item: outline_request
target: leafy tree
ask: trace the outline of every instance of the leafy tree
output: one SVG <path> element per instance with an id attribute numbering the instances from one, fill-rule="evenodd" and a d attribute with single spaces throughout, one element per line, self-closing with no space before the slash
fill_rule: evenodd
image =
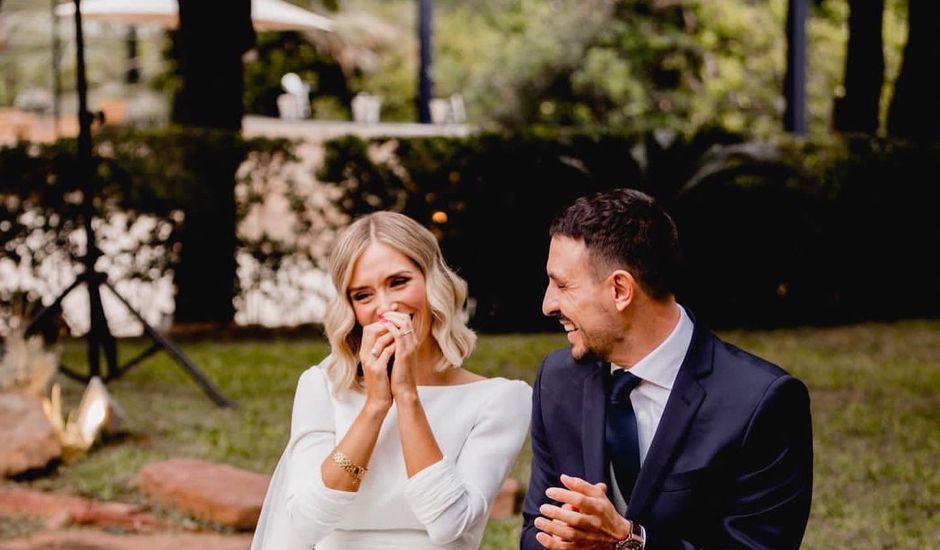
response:
<path id="1" fill-rule="evenodd" d="M 724 2 L 639 0 L 561 0 L 554 2 L 497 2 L 485 2 L 485 9 L 473 10 L 446 1 L 437 11 L 436 87 L 447 92 L 462 91 L 471 120 L 486 127 L 513 128 L 561 126 L 626 131 L 668 128 L 690 132 L 710 124 L 766 136 L 780 132 L 783 106 L 781 89 L 784 71 L 786 1 L 729 0 Z M 832 95 L 841 77 L 846 6 L 841 2 L 828 2 L 814 7 L 808 30 L 810 70 L 807 81 L 811 132 L 819 136 L 829 131 Z M 892 9 L 885 21 L 886 58 L 889 68 L 895 64 L 898 30 Z"/>
<path id="2" fill-rule="evenodd" d="M 533 125 L 595 126 L 645 128 L 677 125 L 689 117 L 691 91 L 698 86 L 702 55 L 694 40 L 694 9 L 681 4 L 623 0 L 614 2 L 596 0 L 579 2 L 523 3 L 515 14 L 510 14 L 501 22 L 505 39 L 471 82 L 470 98 L 481 104 L 490 119 L 504 127 L 516 128 Z"/>

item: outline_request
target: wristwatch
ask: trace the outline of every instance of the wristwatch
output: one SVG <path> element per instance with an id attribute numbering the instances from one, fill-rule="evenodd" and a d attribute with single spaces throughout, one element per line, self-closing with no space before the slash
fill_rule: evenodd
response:
<path id="1" fill-rule="evenodd" d="M 643 550 L 645 547 L 645 540 L 642 529 L 638 523 L 634 521 L 630 521 L 631 531 L 628 537 L 615 543 L 612 550 Z"/>

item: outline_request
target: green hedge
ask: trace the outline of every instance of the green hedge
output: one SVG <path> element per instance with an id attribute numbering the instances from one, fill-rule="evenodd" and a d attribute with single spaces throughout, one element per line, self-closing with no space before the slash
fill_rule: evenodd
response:
<path id="1" fill-rule="evenodd" d="M 328 142 L 319 179 L 341 188 L 336 207 L 352 216 L 384 207 L 402 211 L 428 225 L 439 237 L 448 260 L 468 280 L 475 305 L 472 325 L 482 331 L 517 331 L 557 328 L 540 314 L 549 221 L 564 204 L 585 193 L 620 186 L 636 187 L 661 198 L 677 220 L 683 245 L 684 271 L 679 298 L 713 327 L 777 326 L 940 315 L 940 272 L 933 257 L 940 248 L 940 229 L 935 212 L 940 196 L 940 147 L 850 137 L 826 142 L 757 142 L 719 130 L 706 130 L 692 136 L 653 133 L 640 135 L 477 135 L 467 138 L 377 139 L 368 142 L 349 137 Z M 185 166 L 186 151 L 222 147 L 252 160 L 251 171 L 240 176 L 239 213 L 265 198 L 267 182 L 288 182 L 288 198 L 298 214 L 298 234 L 332 230 L 337 218 L 331 214 L 314 224 L 308 201 L 279 171 L 293 160 L 291 143 L 281 140 L 242 140 L 229 136 L 174 130 L 102 132 L 96 136 L 101 208 L 157 215 L 174 229 L 155 238 L 166 252 L 138 274 L 147 279 L 178 262 L 180 213 L 199 191 L 198 167 Z M 79 222 L 74 140 L 50 145 L 25 144 L 0 150 L 0 253 L 18 260 L 21 254 L 35 266 L 56 250 L 76 251 L 66 237 Z M 258 278 L 273 277 L 282 259 L 311 252 L 265 238 L 239 244 L 265 265 Z M 42 214 L 45 241 L 26 251 L 27 229 L 19 218 L 27 209 Z M 0 296 L 0 314 L 9 315 L 11 296 Z M 434 221 L 437 212 L 447 213 L 447 222 Z"/>
<path id="2" fill-rule="evenodd" d="M 654 133 L 638 136 L 602 135 L 513 136 L 481 135 L 465 138 L 380 139 L 367 142 L 348 137 L 328 143 L 326 160 L 319 177 L 343 187 L 342 207 L 353 214 L 384 208 L 399 210 L 427 224 L 439 236 L 447 258 L 468 281 L 476 305 L 472 325 L 483 331 L 535 330 L 555 327 L 540 314 L 549 222 L 562 205 L 587 192 L 622 186 L 639 188 L 662 199 L 677 220 L 683 245 L 684 271 L 679 298 L 709 324 L 718 327 L 832 323 L 940 314 L 940 273 L 932 257 L 940 247 L 940 226 L 934 213 L 940 193 L 940 148 L 852 137 L 823 143 L 788 141 L 760 143 L 718 130 L 707 130 L 690 137 Z M 445 224 L 432 221 L 437 211 L 448 214 Z"/>
<path id="3" fill-rule="evenodd" d="M 128 226 L 143 214 L 155 217 L 161 223 L 137 250 L 121 250 L 122 257 L 109 259 L 131 270 L 130 276 L 143 280 L 159 279 L 169 269 L 178 268 L 184 220 L 183 212 L 207 202 L 207 166 L 229 158 L 236 166 L 243 161 L 251 162 L 251 171 L 232 181 L 233 189 L 238 191 L 237 216 L 242 217 L 273 190 L 267 182 L 282 181 L 289 195 L 294 191 L 289 178 L 275 177 L 282 168 L 293 160 L 291 143 L 285 140 L 256 138 L 245 139 L 228 132 L 174 128 L 147 130 L 105 128 L 95 134 L 95 195 L 98 214 L 105 218 L 118 211 L 126 215 Z M 6 257 L 38 274 L 44 261 L 77 263 L 84 248 L 69 237 L 82 224 L 80 215 L 83 184 L 78 178 L 77 146 L 74 139 L 64 139 L 52 144 L 21 143 L 0 149 L 0 257 Z M 281 260 L 288 255 L 304 253 L 286 245 L 272 246 L 263 235 L 257 242 L 242 238 L 238 245 L 261 262 L 261 274 L 276 271 Z M 14 310 L 35 307 L 40 297 L 34 292 L 26 296 L 4 287 L 0 292 L 0 313 L 3 319 L 29 312 Z M 146 254 L 137 254 L 144 246 L 151 250 Z"/>

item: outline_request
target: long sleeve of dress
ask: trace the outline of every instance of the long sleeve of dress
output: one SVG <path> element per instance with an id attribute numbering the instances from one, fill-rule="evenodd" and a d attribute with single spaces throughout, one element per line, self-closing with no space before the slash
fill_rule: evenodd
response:
<path id="1" fill-rule="evenodd" d="M 531 390 L 525 382 L 514 381 L 495 389 L 487 405 L 479 408 L 479 416 L 457 457 L 446 457 L 419 472 L 407 481 L 405 488 L 405 497 L 416 517 L 425 527 L 431 540 L 439 544 L 449 543 L 459 538 L 480 521 L 487 521 L 489 506 L 507 475 L 524 442 L 529 426 Z"/>
<path id="2" fill-rule="evenodd" d="M 331 533 L 355 500 L 356 493 L 330 489 L 322 483 L 321 464 L 336 445 L 336 439 L 332 404 L 325 374 L 322 368 L 311 368 L 301 376 L 295 396 L 291 425 L 291 434 L 287 452 L 288 460 L 286 464 L 289 482 L 287 497 L 287 509 L 293 537 L 307 545 L 315 544 Z"/>

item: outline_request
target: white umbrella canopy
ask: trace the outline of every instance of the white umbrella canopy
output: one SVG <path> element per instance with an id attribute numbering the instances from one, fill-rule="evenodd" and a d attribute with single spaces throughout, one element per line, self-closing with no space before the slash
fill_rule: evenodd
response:
<path id="1" fill-rule="evenodd" d="M 81 7 L 83 19 L 96 21 L 119 22 L 135 25 L 155 25 L 174 28 L 178 26 L 178 0 L 82 0 Z M 253 27 L 258 31 L 311 30 L 331 31 L 334 23 L 330 19 L 281 0 L 252 0 L 251 4 Z M 74 14 L 74 2 L 68 2 L 58 6 L 54 12 L 59 16 L 70 16 Z"/>
<path id="2" fill-rule="evenodd" d="M 331 31 L 334 23 L 330 19 L 281 0 L 252 0 L 252 18 L 254 26 L 257 31 L 315 30 Z"/>

